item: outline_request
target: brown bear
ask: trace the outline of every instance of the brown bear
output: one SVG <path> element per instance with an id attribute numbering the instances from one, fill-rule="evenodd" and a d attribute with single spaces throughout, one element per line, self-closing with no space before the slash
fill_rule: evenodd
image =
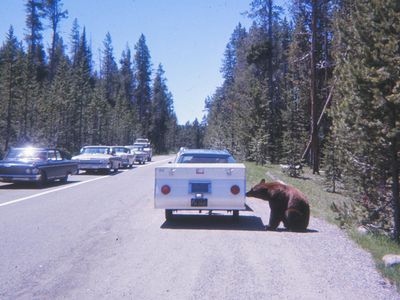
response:
<path id="1" fill-rule="evenodd" d="M 281 221 L 288 230 L 293 231 L 306 231 L 309 221 L 310 213 L 310 209 L 308 201 L 304 194 L 295 188 L 291 186 L 278 182 L 272 182 L 266 183 L 263 178 L 260 183 L 254 186 L 251 190 L 246 193 L 246 197 L 253 197 L 268 201 L 271 209 L 269 223 L 266 229 L 275 230 L 279 225 Z"/>

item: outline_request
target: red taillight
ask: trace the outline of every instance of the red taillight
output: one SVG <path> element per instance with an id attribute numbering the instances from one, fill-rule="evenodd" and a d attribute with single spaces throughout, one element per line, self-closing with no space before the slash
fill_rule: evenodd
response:
<path id="1" fill-rule="evenodd" d="M 161 188 L 161 190 L 162 194 L 166 195 L 170 193 L 171 189 L 170 186 L 166 185 L 163 185 Z"/>
<path id="2" fill-rule="evenodd" d="M 237 185 L 233 185 L 231 188 L 231 193 L 235 195 L 239 194 L 240 192 L 240 187 Z"/>

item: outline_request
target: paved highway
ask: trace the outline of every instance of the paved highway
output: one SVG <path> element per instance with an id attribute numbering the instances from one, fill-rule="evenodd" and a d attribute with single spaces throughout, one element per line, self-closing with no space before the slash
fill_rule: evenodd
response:
<path id="1" fill-rule="evenodd" d="M 249 204 L 253 210 L 242 214 L 238 223 L 232 223 L 231 217 L 225 213 L 215 214 L 211 216 L 182 214 L 172 222 L 165 222 L 164 211 L 153 209 L 154 167 L 170 160 L 165 156 L 154 158 L 154 162 L 112 175 L 81 175 L 71 176 L 68 184 L 54 184 L 41 189 L 30 186 L 18 186 L 11 184 L 0 184 L 0 299 L 357 299 L 398 299 L 399 295 L 375 270 L 370 256 L 350 242 L 343 233 L 335 227 L 312 217 L 309 233 L 293 233 L 284 231 L 266 232 L 263 224 L 268 223 L 268 209 L 266 203 L 256 200 L 249 200 Z"/>

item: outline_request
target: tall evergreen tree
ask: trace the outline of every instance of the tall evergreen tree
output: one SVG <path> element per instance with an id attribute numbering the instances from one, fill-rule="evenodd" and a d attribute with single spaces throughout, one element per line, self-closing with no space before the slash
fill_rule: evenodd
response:
<path id="1" fill-rule="evenodd" d="M 400 230 L 399 191 L 399 161 L 398 154 L 400 150 L 399 138 L 400 126 L 399 114 L 400 108 L 400 73 L 398 36 L 400 35 L 400 3 L 394 0 L 374 1 L 361 0 L 354 3 L 354 9 L 347 25 L 340 28 L 340 42 L 347 51 L 338 56 L 338 66 L 336 70 L 339 82 L 337 94 L 332 113 L 334 126 L 334 133 L 340 141 L 340 153 L 345 158 L 344 173 L 347 179 L 351 179 L 351 187 L 356 187 L 356 191 L 360 192 L 363 199 L 362 204 L 371 207 L 383 207 L 383 200 L 381 196 L 388 182 L 391 186 L 393 217 L 394 239 L 399 242 Z"/>
<path id="2" fill-rule="evenodd" d="M 91 56 L 91 50 L 87 44 L 85 27 L 82 32 L 76 57 L 73 58 L 74 64 L 72 69 L 71 90 L 71 104 L 72 108 L 70 111 L 70 137 L 71 149 L 77 151 L 86 141 L 88 127 L 88 123 L 86 111 L 89 102 L 91 98 L 91 92 L 92 82 L 91 77 L 92 73 Z"/>
<path id="3" fill-rule="evenodd" d="M 152 88 L 152 112 L 151 135 L 151 139 L 154 145 L 155 149 L 157 153 L 165 153 L 167 150 L 167 135 L 169 128 L 168 126 L 170 122 L 171 115 L 173 111 L 173 106 L 172 96 L 167 87 L 163 68 L 161 64 L 159 64 L 154 81 Z"/>
<path id="4" fill-rule="evenodd" d="M 75 18 L 73 22 L 73 23 L 70 35 L 70 39 L 71 47 L 70 52 L 72 59 L 73 64 L 75 64 L 75 61 L 77 57 L 77 53 L 79 49 L 80 36 L 78 20 Z"/>
<path id="5" fill-rule="evenodd" d="M 101 75 L 105 88 L 107 102 L 113 107 L 116 103 L 117 92 L 118 76 L 118 68 L 114 57 L 113 50 L 112 41 L 110 33 L 107 33 L 106 37 L 103 43 L 104 48 L 103 52 L 103 56 L 101 70 Z"/>
<path id="6" fill-rule="evenodd" d="M 21 50 L 16 37 L 15 38 L 13 27 L 11 26 L 7 34 L 5 43 L 0 49 L 0 114 L 1 118 L 0 125 L 0 141 L 3 146 L 0 150 L 2 152 L 8 150 L 11 142 L 16 140 L 18 132 L 17 116 L 20 109 L 19 103 L 21 98 L 21 63 L 22 63 L 20 54 Z"/>
<path id="7" fill-rule="evenodd" d="M 135 74 L 137 86 L 136 86 L 134 98 L 138 113 L 139 124 L 142 126 L 140 131 L 142 136 L 148 136 L 150 132 L 151 108 L 151 89 L 150 85 L 151 79 L 151 68 L 150 53 L 148 48 L 146 44 L 146 40 L 144 35 L 142 34 L 139 39 L 135 47 L 135 54 L 134 58 L 135 66 Z"/>
<path id="8" fill-rule="evenodd" d="M 41 120 L 42 140 L 47 142 L 47 145 L 58 146 L 69 150 L 71 145 L 69 142 L 68 138 L 71 122 L 69 122 L 70 115 L 73 114 L 71 103 L 72 70 L 70 61 L 65 52 L 65 48 L 61 39 L 58 40 L 55 54 L 58 58 L 58 62 L 53 79 L 45 93 L 44 104 L 41 109 Z"/>
<path id="9" fill-rule="evenodd" d="M 68 11 L 62 9 L 63 5 L 61 0 L 44 0 L 43 5 L 44 16 L 48 19 L 52 32 L 52 36 L 50 52 L 49 56 L 50 60 L 49 72 L 50 78 L 53 78 L 58 61 L 60 58 L 56 56 L 56 48 L 60 38 L 59 34 L 59 30 L 60 22 L 68 16 Z"/>
<path id="10" fill-rule="evenodd" d="M 25 36 L 25 40 L 28 46 L 23 76 L 24 76 L 25 85 L 23 93 L 23 100 L 24 104 L 23 113 L 23 122 L 22 126 L 23 130 L 22 142 L 35 142 L 36 138 L 36 133 L 40 129 L 37 123 L 39 115 L 38 110 L 43 99 L 42 94 L 44 81 L 47 76 L 47 68 L 45 60 L 45 54 L 42 43 L 43 35 L 42 37 L 43 26 L 41 20 L 43 16 L 43 2 L 38 0 L 27 0 L 25 5 L 26 9 L 26 26 L 27 32 Z"/>
<path id="11" fill-rule="evenodd" d="M 239 23 L 235 29 L 232 34 L 229 42 L 226 47 L 224 54 L 223 63 L 221 68 L 221 72 L 224 79 L 224 85 L 232 85 L 235 77 L 235 71 L 237 67 L 237 55 L 238 57 L 237 51 L 244 38 L 247 34 L 245 28 Z"/>
<path id="12" fill-rule="evenodd" d="M 135 137 L 139 135 L 138 129 L 137 112 L 134 106 L 134 91 L 136 86 L 133 67 L 132 63 L 131 52 L 128 46 L 122 53 L 120 62 L 121 66 L 119 73 L 120 83 L 118 103 L 118 109 L 120 110 L 119 117 L 121 120 L 121 144 L 131 144 L 134 140 Z"/>

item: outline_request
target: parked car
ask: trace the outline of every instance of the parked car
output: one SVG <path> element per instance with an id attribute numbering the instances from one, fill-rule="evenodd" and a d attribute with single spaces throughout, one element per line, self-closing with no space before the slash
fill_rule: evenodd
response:
<path id="1" fill-rule="evenodd" d="M 111 172 L 112 169 L 116 173 L 122 165 L 122 161 L 121 157 L 115 155 L 113 151 L 111 146 L 84 146 L 81 150 L 79 155 L 72 157 L 72 160 L 78 162 L 79 166 L 79 170 L 89 171 L 102 171 Z"/>
<path id="2" fill-rule="evenodd" d="M 147 157 L 147 161 L 151 161 L 152 159 L 152 147 L 150 142 L 148 139 L 140 138 L 138 139 L 136 139 L 134 145 L 137 146 L 143 147 L 143 151 L 146 153 Z"/>
<path id="3" fill-rule="evenodd" d="M 228 151 L 224 150 L 214 150 L 194 149 L 190 149 L 183 148 L 177 155 L 175 161 L 177 163 L 236 163 L 236 161 Z"/>
<path id="4" fill-rule="evenodd" d="M 173 211 L 184 210 L 194 210 L 205 211 L 221 210 L 232 211 L 234 219 L 238 219 L 240 210 L 246 210 L 245 200 L 246 178 L 244 164 L 237 163 L 230 153 L 226 151 L 199 149 L 181 149 L 174 162 L 164 166 L 156 167 L 155 174 L 155 208 L 165 209 L 165 216 L 168 221 L 173 217 Z"/>
<path id="5" fill-rule="evenodd" d="M 145 163 L 147 160 L 148 155 L 147 153 L 143 151 L 143 147 L 141 146 L 134 145 L 130 145 L 128 146 L 124 146 L 130 149 L 131 153 L 135 154 L 134 155 L 134 162 L 136 162 L 140 164 L 145 164 Z"/>
<path id="6" fill-rule="evenodd" d="M 0 163 L 0 181 L 5 182 L 36 182 L 40 184 L 44 184 L 50 181 L 59 180 L 65 182 L 68 180 L 68 176 L 77 173 L 78 169 L 78 163 L 65 159 L 62 152 L 58 149 L 48 148 L 39 148 L 25 147 L 23 148 L 11 148 L 6 154 L 4 158 Z"/>
<path id="7" fill-rule="evenodd" d="M 146 138 L 137 138 L 135 141 L 135 143 L 139 143 L 148 144 L 151 142 Z"/>
<path id="8" fill-rule="evenodd" d="M 111 149 L 112 149 L 112 153 L 115 153 L 115 155 L 121 158 L 122 162 L 122 167 L 128 168 L 133 166 L 135 159 L 135 154 L 131 152 L 132 151 L 128 148 L 123 146 L 112 146 Z"/>

